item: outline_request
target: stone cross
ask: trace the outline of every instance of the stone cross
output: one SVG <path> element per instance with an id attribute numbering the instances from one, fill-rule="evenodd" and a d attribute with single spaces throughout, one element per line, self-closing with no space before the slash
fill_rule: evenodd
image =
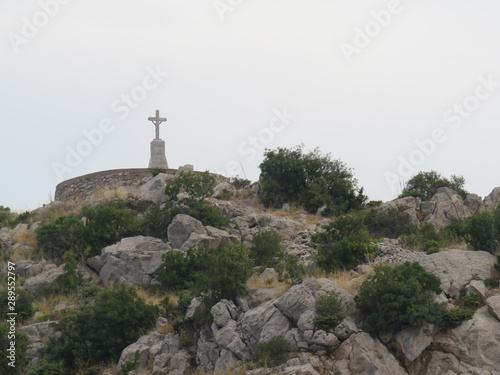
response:
<path id="1" fill-rule="evenodd" d="M 148 120 L 153 122 L 155 126 L 156 130 L 156 139 L 160 139 L 160 131 L 159 126 L 162 122 L 166 122 L 168 120 L 165 118 L 161 118 L 159 114 L 159 110 L 156 110 L 156 117 L 149 117 Z"/>

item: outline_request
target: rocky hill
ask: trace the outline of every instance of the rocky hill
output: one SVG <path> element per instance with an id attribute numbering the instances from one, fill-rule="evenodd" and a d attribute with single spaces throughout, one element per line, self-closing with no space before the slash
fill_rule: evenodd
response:
<path id="1" fill-rule="evenodd" d="M 320 374 L 354 375 L 377 374 L 395 375 L 454 374 L 500 375 L 500 289 L 486 286 L 485 281 L 498 278 L 495 268 L 497 257 L 489 252 L 449 248 L 431 254 L 402 248 L 397 239 L 383 239 L 378 243 L 375 256 L 351 270 L 331 274 L 312 271 L 301 282 L 291 286 L 278 281 L 278 273 L 274 268 L 260 269 L 248 284 L 249 292 L 232 300 L 223 299 L 211 306 L 209 323 L 195 326 L 186 338 L 186 332 L 177 330 L 170 316 L 159 316 L 155 327 L 122 350 L 118 364 L 101 366 L 100 373 L 108 375 L 122 374 L 183 375 L 196 373 L 313 375 Z M 270 230 L 281 235 L 286 253 L 291 254 L 311 270 L 317 250 L 313 243 L 314 234 L 324 232 L 324 227 L 330 220 L 286 207 L 280 210 L 266 210 L 259 206 L 255 196 L 259 184 L 238 190 L 226 181 L 217 186 L 209 203 L 229 219 L 229 224 L 221 228 L 205 225 L 200 220 L 185 214 L 177 214 L 167 228 L 168 240 L 142 235 L 127 237 L 102 249 L 99 254 L 86 258 L 78 266 L 85 283 L 111 289 L 123 284 L 135 287 L 159 285 L 157 270 L 162 266 L 164 254 L 174 251 L 184 253 L 190 248 L 217 249 L 220 245 L 241 243 L 251 248 L 254 235 Z M 365 317 L 357 308 L 355 296 L 363 282 L 373 274 L 373 268 L 378 264 L 397 266 L 407 262 L 416 262 L 440 280 L 442 293 L 434 297 L 436 301 L 446 304 L 448 309 L 454 308 L 464 296 L 476 295 L 477 305 L 470 317 L 456 327 L 444 327 L 436 323 L 425 322 L 374 335 L 363 331 Z M 35 256 L 33 235 L 42 223 L 38 221 L 0 229 L 0 247 L 4 258 L 15 262 L 17 277 L 22 280 L 22 288 L 39 301 L 47 297 L 47 291 L 67 283 L 65 263 Z M 473 194 L 464 199 L 448 188 L 443 188 L 429 201 L 409 197 L 385 203 L 378 210 L 403 212 L 413 224 L 432 223 L 438 229 L 444 228 L 454 219 L 464 219 L 479 212 L 492 211 L 500 201 L 500 187 L 483 200 Z M 41 358 L 50 337 L 58 334 L 52 322 L 64 316 L 67 309 L 76 308 L 83 302 L 79 299 L 59 297 L 50 312 L 39 312 L 18 329 L 29 337 L 25 357 L 27 365 L 18 373 L 28 374 Z M 317 300 L 333 291 L 339 297 L 343 314 L 333 330 L 318 329 L 314 322 L 317 316 Z M 288 342 L 286 359 L 275 367 L 256 363 L 256 353 L 266 344 L 277 338 Z M 144 186 L 136 202 L 165 203 L 164 191 L 167 179 L 161 174 Z M 67 207 L 57 202 L 36 211 L 39 218 L 53 216 Z M 185 323 L 196 320 L 197 309 L 203 302 L 194 297 L 182 318 Z M 216 199 L 227 192 L 229 199 Z M 6 267 L 2 266 L 1 275 L 6 276 Z M 88 201 L 87 205 L 97 205 L 98 201 Z"/>

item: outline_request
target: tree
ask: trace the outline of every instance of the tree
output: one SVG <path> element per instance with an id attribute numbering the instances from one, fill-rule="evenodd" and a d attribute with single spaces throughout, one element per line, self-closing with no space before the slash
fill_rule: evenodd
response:
<path id="1" fill-rule="evenodd" d="M 313 234 L 313 240 L 318 251 L 316 258 L 318 266 L 327 271 L 332 271 L 340 269 L 350 269 L 364 262 L 377 251 L 377 247 L 371 244 L 371 238 L 363 222 L 363 216 L 356 214 L 348 214 L 340 217 L 324 227 L 326 232 Z"/>
<path id="2" fill-rule="evenodd" d="M 465 199 L 468 193 L 464 188 L 466 180 L 463 176 L 456 175 L 452 175 L 450 180 L 444 177 L 436 171 L 432 171 L 428 172 L 420 172 L 409 180 L 406 184 L 402 192 L 398 198 L 402 198 L 408 196 L 419 197 L 425 200 L 429 200 L 432 198 L 439 188 L 447 187 L 455 191 L 464 199 Z"/>
<path id="3" fill-rule="evenodd" d="M 340 160 L 332 160 L 330 155 L 323 156 L 318 149 L 305 154 L 300 146 L 293 149 L 279 148 L 275 150 L 265 150 L 264 161 L 260 164 L 261 174 L 261 188 L 259 195 L 263 204 L 269 207 L 281 208 L 284 203 L 291 203 L 305 208 L 308 212 L 315 213 L 325 205 L 324 215 L 329 215 L 346 212 L 360 208 L 368 198 L 363 195 L 363 189 L 357 189 L 357 182 L 354 178 L 351 170 Z"/>
<path id="4" fill-rule="evenodd" d="M 269 267 L 275 267 L 283 257 L 283 247 L 281 238 L 279 234 L 271 230 L 267 230 L 255 235 L 252 240 L 252 245 L 250 249 L 250 253 L 255 265 Z"/>
<path id="5" fill-rule="evenodd" d="M 77 368 L 82 365 L 89 364 L 116 362 L 124 348 L 137 340 L 145 330 L 152 326 L 159 314 L 158 306 L 147 305 L 143 299 L 139 298 L 132 288 L 122 285 L 112 290 L 104 290 L 99 293 L 90 304 L 80 307 L 75 314 L 64 318 L 54 326 L 60 335 L 53 336 L 46 348 L 45 357 L 53 364 L 63 359 L 66 368 Z"/>
<path id="6" fill-rule="evenodd" d="M 416 262 L 407 262 L 402 265 L 394 267 L 386 266 L 375 266 L 375 274 L 371 276 L 362 284 L 358 294 L 355 298 L 356 305 L 365 316 L 365 325 L 364 329 L 374 335 L 391 330 L 397 330 L 407 326 L 418 326 L 425 322 L 437 322 L 443 311 L 443 307 L 432 299 L 434 295 L 441 293 L 439 278 L 433 274 L 427 273 L 421 265 Z"/>
<path id="7" fill-rule="evenodd" d="M 499 208 L 494 213 L 486 212 L 481 212 L 467 218 L 465 226 L 466 228 L 466 242 L 472 246 L 476 250 L 482 250 L 494 253 L 500 246 L 500 221 Z"/>

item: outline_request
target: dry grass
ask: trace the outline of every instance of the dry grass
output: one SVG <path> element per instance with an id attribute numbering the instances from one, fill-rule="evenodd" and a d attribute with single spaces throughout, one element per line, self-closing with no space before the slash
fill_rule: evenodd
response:
<path id="1" fill-rule="evenodd" d="M 35 248 L 32 248 L 28 250 L 17 249 L 13 251 L 8 252 L 6 256 L 7 260 L 11 262 L 16 262 L 24 260 L 31 260 L 38 261 L 42 259 L 42 255 L 38 253 Z M 1 261 L 0 264 L 2 264 Z"/>
<path id="2" fill-rule="evenodd" d="M 129 193 L 121 186 L 113 186 L 111 187 L 102 189 L 92 194 L 89 198 L 89 200 L 94 201 L 104 200 L 125 199 L 129 196 Z"/>
<path id="3" fill-rule="evenodd" d="M 245 363 L 240 366 L 234 369 L 227 369 L 221 372 L 214 373 L 214 375 L 245 375 L 249 372 L 248 371 L 252 369 L 252 365 Z M 195 375 L 206 375 L 208 374 L 200 370 L 196 370 L 190 374 Z"/>
<path id="4" fill-rule="evenodd" d="M 35 246 L 37 240 L 36 233 L 32 231 L 28 230 L 22 230 L 24 231 L 17 232 L 13 232 L 12 238 L 15 244 L 16 243 L 17 243 L 30 246 Z"/>
<path id="5" fill-rule="evenodd" d="M 170 302 L 174 304 L 178 304 L 178 297 L 176 294 L 170 293 L 166 294 L 158 292 L 151 292 L 139 287 L 139 288 L 136 289 L 137 295 L 147 303 L 147 304 L 152 305 L 160 305 L 162 300 L 166 297 L 168 296 L 170 298 Z"/>
<path id="6" fill-rule="evenodd" d="M 65 308 L 56 311 L 55 308 L 57 305 L 63 303 L 67 306 L 77 306 L 78 304 L 76 293 L 64 296 L 60 295 L 54 295 L 43 297 L 37 299 L 33 302 L 33 306 L 36 312 L 41 312 L 37 318 L 32 318 L 25 323 L 27 325 L 42 321 L 49 320 L 58 320 L 62 318 L 67 315 L 67 309 L 65 312 Z"/>
<path id="7" fill-rule="evenodd" d="M 362 283 L 375 273 L 372 266 L 368 266 L 370 267 L 365 267 L 362 273 L 352 273 L 349 271 L 339 271 L 332 273 L 327 273 L 320 270 L 316 271 L 314 276 L 317 278 L 326 278 L 334 282 L 353 295 L 357 295 L 360 287 Z"/>
<path id="8" fill-rule="evenodd" d="M 30 220 L 34 222 L 39 221 L 48 222 L 52 222 L 59 217 L 71 215 L 80 216 L 84 203 L 80 201 L 76 202 L 76 201 L 70 204 L 65 203 L 63 204 L 58 204 L 51 206 L 42 207 Z"/>
<path id="9" fill-rule="evenodd" d="M 285 283 L 279 282 L 276 277 L 267 280 L 262 278 L 258 275 L 253 275 L 247 282 L 246 286 L 249 290 L 266 289 L 276 289 L 274 293 L 268 295 L 267 298 L 272 299 L 277 298 L 285 293 L 289 290 L 291 286 Z"/>

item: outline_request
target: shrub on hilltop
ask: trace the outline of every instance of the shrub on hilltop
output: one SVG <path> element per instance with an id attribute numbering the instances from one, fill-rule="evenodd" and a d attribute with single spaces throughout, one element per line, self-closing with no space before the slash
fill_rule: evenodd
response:
<path id="1" fill-rule="evenodd" d="M 332 215 L 358 209 L 364 204 L 367 198 L 363 193 L 363 189 L 357 189 L 357 182 L 354 178 L 351 170 L 340 160 L 332 160 L 330 155 L 323 156 L 318 149 L 305 154 L 300 146 L 293 149 L 279 148 L 275 150 L 265 150 L 264 161 L 260 164 L 261 174 L 261 189 L 259 195 L 262 203 L 268 207 L 281 208 L 284 203 L 290 203 L 302 207 L 309 212 L 315 213 L 324 206 L 323 215 Z"/>
<path id="2" fill-rule="evenodd" d="M 398 198 L 402 198 L 408 196 L 419 197 L 425 200 L 430 200 L 440 187 L 447 187 L 455 191 L 464 199 L 465 199 L 468 193 L 464 188 L 465 182 L 465 177 L 457 175 L 452 175 L 450 179 L 444 177 L 436 171 L 431 171 L 429 172 L 420 172 L 409 180 L 406 184 L 402 192 Z"/>

